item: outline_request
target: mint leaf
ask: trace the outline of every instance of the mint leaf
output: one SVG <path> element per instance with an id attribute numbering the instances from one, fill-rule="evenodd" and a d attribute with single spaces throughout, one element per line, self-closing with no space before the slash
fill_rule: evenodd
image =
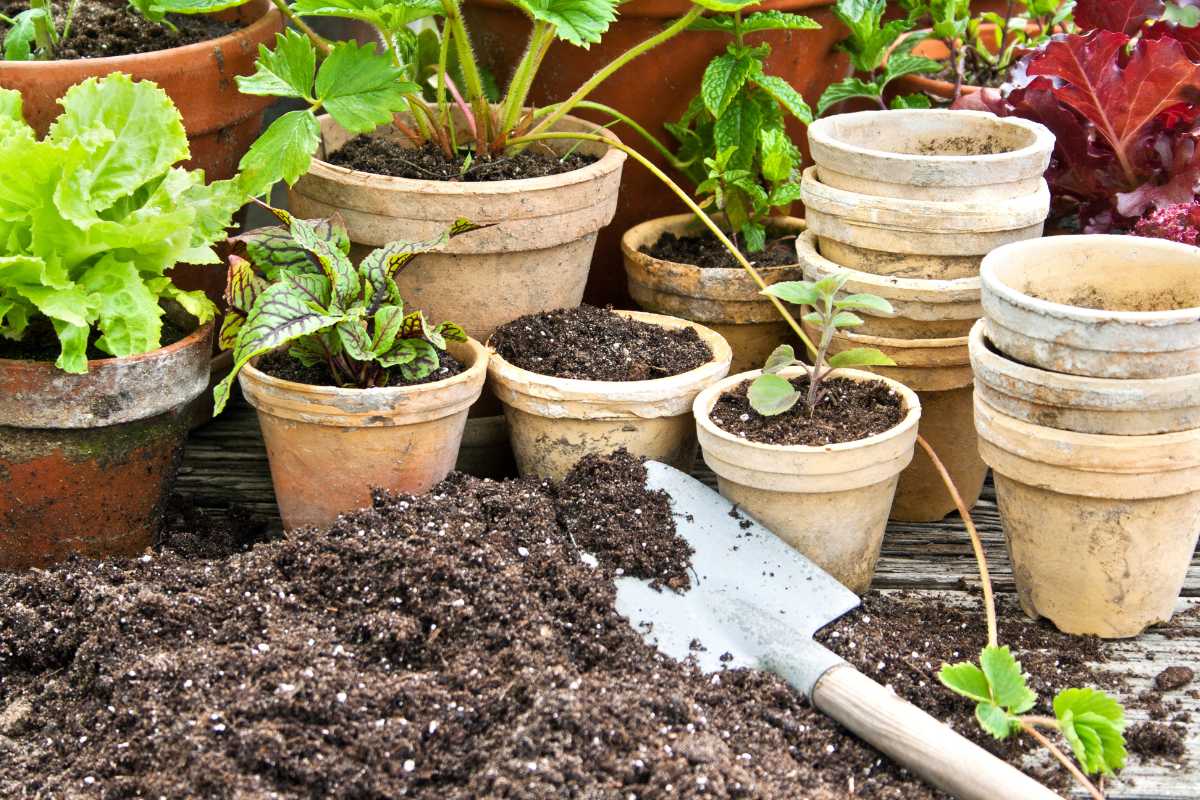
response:
<path id="1" fill-rule="evenodd" d="M 910 94 L 908 95 L 896 95 L 891 101 L 890 108 L 894 110 L 909 109 L 927 109 L 932 108 L 932 103 L 929 97 L 924 94 Z"/>
<path id="2" fill-rule="evenodd" d="M 886 7 L 886 0 L 837 0 L 833 12 L 850 30 L 850 37 L 838 47 L 850 55 L 852 64 L 856 71 L 870 73 L 879 67 L 888 51 L 900 35 L 910 29 L 911 23 L 905 20 L 894 20 L 886 23 L 882 22 Z"/>
<path id="3" fill-rule="evenodd" d="M 888 58 L 885 68 L 882 84 L 884 85 L 899 77 L 912 74 L 935 74 L 941 71 L 944 66 L 941 62 L 904 51 L 895 51 Z"/>
<path id="4" fill-rule="evenodd" d="M 768 10 L 747 15 L 742 21 L 741 29 L 744 34 L 768 31 L 789 30 L 819 30 L 821 25 L 809 17 L 797 14 L 775 10 Z M 733 20 L 729 15 L 700 17 L 693 21 L 687 30 L 722 32 L 732 34 L 735 30 Z"/>
<path id="5" fill-rule="evenodd" d="M 1126 749 L 1123 733 L 1125 726 L 1124 710 L 1115 699 L 1103 692 L 1087 688 L 1066 689 L 1055 697 L 1053 705 L 1063 733 L 1080 763 L 1088 774 L 1102 773 L 1111 774 L 1125 765 Z"/>
<path id="6" fill-rule="evenodd" d="M 531 15 L 534 19 L 553 25 L 558 38 L 585 49 L 598 42 L 616 17 L 616 0 L 514 0 L 514 3 Z"/>
<path id="7" fill-rule="evenodd" d="M 732 169 L 748 169 L 753 162 L 757 147 L 758 131 L 762 125 L 762 115 L 759 105 L 751 98 L 739 93 L 716 121 L 714 127 L 714 141 L 719 151 L 726 151 L 730 148 L 737 148 L 731 152 L 728 165 Z"/>
<path id="8" fill-rule="evenodd" d="M 320 127 L 314 114 L 307 110 L 297 110 L 288 112 L 276 119 L 254 143 L 240 161 L 239 167 L 242 171 L 242 182 L 248 195 L 259 196 L 267 193 L 275 183 L 282 179 L 290 185 L 294 184 L 309 168 L 312 156 L 320 144 Z"/>
<path id="9" fill-rule="evenodd" d="M 747 394 L 750 405 L 758 413 L 764 416 L 774 416 L 785 412 L 793 407 L 800 400 L 801 395 L 786 378 L 774 374 L 762 374 L 752 382 Z"/>
<path id="10" fill-rule="evenodd" d="M 236 77 L 239 91 L 245 94 L 299 98 L 313 104 L 312 87 L 316 69 L 316 51 L 308 37 L 291 29 L 276 35 L 275 49 L 271 50 L 260 44 L 255 73 L 249 76 Z"/>
<path id="11" fill-rule="evenodd" d="M 761 170 L 764 177 L 771 182 L 778 182 L 786 180 L 790 177 L 794 166 L 792 158 L 792 149 L 790 140 L 782 129 L 771 128 L 760 130 L 760 150 Z"/>
<path id="12" fill-rule="evenodd" d="M 322 64 L 316 78 L 316 93 L 326 111 L 345 129 L 354 133 L 368 133 L 391 121 L 393 115 L 407 106 L 407 95 L 419 93 L 420 87 L 404 80 L 405 72 L 384 55 L 376 53 L 374 43 L 359 45 L 354 42 L 339 42 Z"/>
<path id="13" fill-rule="evenodd" d="M 710 113 L 719 119 L 739 93 L 758 62 L 747 53 L 726 52 L 712 60 L 707 67 L 702 78 L 701 93 L 704 103 Z"/>
<path id="14" fill-rule="evenodd" d="M 785 80 L 777 76 L 762 74 L 761 69 L 755 74 L 750 79 L 787 110 L 790 114 L 806 124 L 812 123 L 813 118 L 812 112 L 802 95 L 797 91 Z"/>
<path id="15" fill-rule="evenodd" d="M 980 657 L 980 664 L 991 688 L 991 699 L 996 703 L 1013 714 L 1022 714 L 1032 708 L 1037 698 L 1036 694 L 1028 688 L 1020 665 L 1013 656 L 1008 646 L 996 647 L 984 647 Z"/>

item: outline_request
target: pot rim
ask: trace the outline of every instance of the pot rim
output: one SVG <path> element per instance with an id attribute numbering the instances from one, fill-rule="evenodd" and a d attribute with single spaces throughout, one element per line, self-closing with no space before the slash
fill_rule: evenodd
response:
<path id="1" fill-rule="evenodd" d="M 643 263 L 646 268 L 662 268 L 707 274 L 713 274 L 727 280 L 736 275 L 742 275 L 750 280 L 743 267 L 729 268 L 703 268 L 687 263 L 658 258 L 641 252 L 635 242 L 642 239 L 646 233 L 656 228 L 660 228 L 662 232 L 673 232 L 673 229 L 695 220 L 696 216 L 692 212 L 651 218 L 635 225 L 623 233 L 620 242 L 621 249 L 627 259 L 635 259 Z M 804 218 L 788 215 L 776 215 L 769 219 L 781 225 L 793 226 L 797 236 L 801 235 L 807 228 Z M 800 261 L 788 264 L 755 268 L 762 276 L 774 271 L 794 270 L 802 266 Z"/>
<path id="2" fill-rule="evenodd" d="M 110 367 L 135 363 L 172 354 L 196 344 L 197 340 L 207 336 L 215 326 L 214 320 L 196 327 L 192 332 L 176 342 L 145 353 L 122 357 L 111 357 L 99 359 L 88 359 L 87 364 L 87 372 L 76 376 L 82 378 Z M 35 373 L 42 372 L 53 372 L 70 375 L 56 367 L 54 361 L 23 359 L 8 359 L 0 358 L 0 371 L 23 372 Z"/>
<path id="3" fill-rule="evenodd" d="M 851 281 L 873 287 L 885 287 L 893 292 L 918 293 L 924 302 L 953 304 L 966 302 L 977 303 L 981 288 L 981 279 L 977 276 L 946 280 L 942 279 L 901 278 L 888 275 L 878 275 L 842 266 L 822 256 L 818 250 L 816 233 L 809 230 L 797 237 L 796 247 L 801 264 L 816 271 L 827 274 L 835 272 L 850 272 Z"/>

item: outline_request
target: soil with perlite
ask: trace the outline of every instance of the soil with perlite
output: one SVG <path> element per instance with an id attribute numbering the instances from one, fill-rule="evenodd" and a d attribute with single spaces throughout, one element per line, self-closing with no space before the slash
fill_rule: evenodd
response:
<path id="1" fill-rule="evenodd" d="M 710 233 L 692 236 L 681 236 L 665 231 L 653 245 L 641 247 L 641 252 L 660 260 L 694 266 L 704 269 L 744 269 L 741 265 L 718 239 Z M 755 266 L 763 268 L 794 265 L 798 260 L 795 248 L 796 235 L 771 232 L 764 248 L 756 252 L 748 251 L 743 244 L 738 243 L 739 252 Z"/>
<path id="2" fill-rule="evenodd" d="M 595 162 L 596 157 L 576 152 L 561 156 L 529 149 L 513 154 L 503 153 L 492 157 L 477 158 L 464 153 L 451 158 L 435 145 L 427 143 L 415 148 L 385 137 L 366 134 L 355 137 L 328 157 L 328 163 L 358 171 L 398 178 L 459 182 L 486 182 L 545 177 L 574 171 Z"/>

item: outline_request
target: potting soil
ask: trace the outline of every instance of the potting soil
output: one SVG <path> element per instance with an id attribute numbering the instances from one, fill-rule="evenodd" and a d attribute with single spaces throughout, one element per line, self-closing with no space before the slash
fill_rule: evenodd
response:
<path id="1" fill-rule="evenodd" d="M 542 177 L 571 172 L 595 162 L 595 157 L 577 151 L 562 157 L 532 150 L 526 150 L 514 155 L 501 154 L 490 158 L 473 158 L 468 162 L 465 153 L 449 159 L 441 149 L 430 143 L 414 148 L 384 137 L 360 134 L 328 157 L 330 163 L 357 171 L 399 178 L 460 182 L 487 182 Z"/>

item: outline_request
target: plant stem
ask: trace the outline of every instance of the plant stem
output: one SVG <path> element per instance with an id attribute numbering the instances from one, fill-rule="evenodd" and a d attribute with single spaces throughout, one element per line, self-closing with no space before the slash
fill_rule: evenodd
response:
<path id="1" fill-rule="evenodd" d="M 1050 752 L 1052 756 L 1064 766 L 1072 776 L 1090 795 L 1095 800 L 1105 800 L 1104 796 L 1087 777 L 1065 753 L 1033 726 L 1029 724 L 1022 717 L 1022 730 L 1033 738 Z"/>
<path id="2" fill-rule="evenodd" d="M 33 25 L 35 42 L 39 51 L 40 58 L 50 60 L 55 58 L 57 38 L 53 20 L 51 3 L 47 0 L 30 0 L 30 8 L 39 8 L 45 13 L 34 20 Z"/>
<path id="3" fill-rule="evenodd" d="M 918 434 L 917 442 L 928 456 L 938 472 L 961 516 L 971 541 L 981 580 L 988 634 L 988 646 L 993 647 L 998 646 L 998 630 L 995 603 L 986 557 L 979 535 L 969 511 L 966 506 L 946 467 L 926 440 Z"/>
<path id="4" fill-rule="evenodd" d="M 952 102 L 958 100 L 960 96 L 964 77 L 963 73 L 965 57 L 965 50 L 960 49 L 957 39 L 952 39 L 950 43 L 950 54 L 951 60 L 955 73 L 955 84 L 952 98 Z"/>
<path id="5" fill-rule="evenodd" d="M 69 37 L 79 2 L 79 0 L 71 0 L 68 6 L 66 17 L 65 17 L 63 29 L 60 37 L 60 41 L 66 41 Z"/>
<path id="6" fill-rule="evenodd" d="M 308 37 L 322 57 L 328 56 L 332 50 L 332 46 L 330 42 L 318 34 L 293 11 L 285 0 L 271 0 L 283 16 L 302 33 Z"/>
<path id="7" fill-rule="evenodd" d="M 445 25 L 452 33 L 459 64 L 463 77 L 467 100 L 474 112 L 477 127 L 476 150 L 478 156 L 488 155 L 489 128 L 490 116 L 481 75 L 462 16 L 458 0 L 442 0 L 443 11 L 446 18 Z"/>
<path id="8" fill-rule="evenodd" d="M 450 46 L 452 39 L 452 32 L 448 26 L 443 25 L 439 49 L 439 56 L 437 68 L 437 83 L 435 97 L 439 115 L 444 120 L 450 120 L 447 98 L 447 83 L 448 79 L 447 70 Z M 456 125 L 448 125 L 452 148 L 457 152 Z"/>
<path id="9" fill-rule="evenodd" d="M 616 109 L 594 101 L 583 100 L 576 104 L 576 108 L 596 111 L 607 114 L 628 126 L 661 154 L 673 168 L 681 170 L 687 167 L 688 163 L 679 161 L 662 142 L 635 120 Z M 535 119 L 539 118 L 553 112 L 559 104 L 555 104 L 538 109 L 535 115 Z"/>
<path id="10" fill-rule="evenodd" d="M 538 21 L 534 25 L 526 51 L 515 70 L 501 107 L 501 134 L 507 135 L 515 128 L 519 121 L 535 76 L 554 38 L 555 28 L 547 23 Z"/>
<path id="11" fill-rule="evenodd" d="M 510 144 L 516 145 L 548 140 L 579 139 L 601 143 L 624 152 L 642 165 L 679 197 L 733 256 L 761 290 L 767 290 L 767 285 L 758 272 L 720 228 L 689 195 L 659 168 L 638 152 L 620 142 L 595 134 L 576 132 L 552 132 L 548 133 L 531 133 L 511 140 Z M 814 358 L 819 351 L 799 324 L 779 299 L 771 295 L 766 296 Z"/>

